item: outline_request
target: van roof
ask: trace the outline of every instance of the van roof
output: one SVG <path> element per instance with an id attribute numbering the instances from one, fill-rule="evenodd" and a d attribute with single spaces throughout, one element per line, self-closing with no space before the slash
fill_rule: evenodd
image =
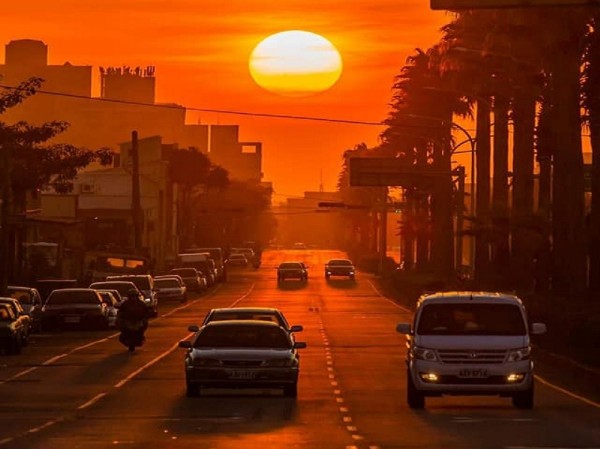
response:
<path id="1" fill-rule="evenodd" d="M 510 293 L 478 291 L 447 291 L 443 292 L 440 292 L 425 294 L 420 297 L 418 301 L 418 306 L 427 303 L 463 303 L 475 301 L 476 302 L 503 303 L 517 304 L 518 305 L 523 306 L 522 301 L 515 295 Z"/>

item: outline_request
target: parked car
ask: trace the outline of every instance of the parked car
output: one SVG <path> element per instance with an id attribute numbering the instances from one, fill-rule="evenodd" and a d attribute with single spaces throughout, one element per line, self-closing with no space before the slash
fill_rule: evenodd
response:
<path id="1" fill-rule="evenodd" d="M 100 295 L 103 301 L 108 307 L 108 327 L 112 328 L 116 328 L 116 322 L 119 308 L 121 303 L 120 296 L 116 297 L 114 292 L 119 293 L 114 290 L 96 290 Z"/>
<path id="2" fill-rule="evenodd" d="M 221 308 L 211 309 L 207 314 L 202 322 L 202 326 L 214 321 L 241 320 L 251 320 L 273 322 L 285 329 L 289 333 L 299 332 L 303 331 L 303 326 L 299 325 L 290 326 L 284 315 L 280 310 L 275 308 L 252 307 L 238 308 Z M 190 326 L 189 331 L 196 332 L 200 329 L 196 326 Z"/>
<path id="3" fill-rule="evenodd" d="M 168 274 L 164 275 L 160 275 L 154 276 L 155 283 L 157 279 L 176 279 L 180 286 L 186 286 L 185 282 L 181 276 L 176 274 Z"/>
<path id="4" fill-rule="evenodd" d="M 307 347 L 305 342 L 293 342 L 288 332 L 276 323 L 264 321 L 242 320 L 210 322 L 198 330 L 191 341 L 187 340 L 179 342 L 180 347 L 187 349 L 185 360 L 186 390 L 188 396 L 198 396 L 202 387 L 231 388 L 282 388 L 285 396 L 296 397 L 300 362 L 296 350 Z"/>
<path id="5" fill-rule="evenodd" d="M 137 291 L 139 296 L 142 301 L 143 299 L 143 295 L 134 283 L 129 281 L 102 281 L 98 282 L 95 282 L 89 285 L 89 288 L 100 290 L 116 290 L 119 294 L 122 300 L 128 297 L 128 296 L 132 290 Z"/>
<path id="6" fill-rule="evenodd" d="M 278 284 L 288 279 L 297 279 L 305 283 L 308 279 L 308 274 L 307 267 L 301 262 L 283 262 L 278 266 L 277 271 L 277 278 Z"/>
<path id="7" fill-rule="evenodd" d="M 325 265 L 325 278 L 329 279 L 333 276 L 342 276 L 354 280 L 356 271 L 354 266 L 351 260 L 345 259 L 330 259 Z"/>
<path id="8" fill-rule="evenodd" d="M 238 253 L 233 253 L 235 254 L 230 254 L 229 258 L 227 260 L 227 265 L 231 267 L 235 266 L 240 267 L 247 267 L 248 265 L 248 260 L 244 254 Z"/>
<path id="9" fill-rule="evenodd" d="M 16 320 L 21 322 L 22 326 L 22 334 L 21 334 L 23 346 L 27 345 L 31 331 L 31 319 L 25 311 L 19 302 L 19 301 L 13 298 L 4 297 L 0 297 L 0 304 L 4 304 L 9 306 L 12 310 L 15 316 Z"/>
<path id="10" fill-rule="evenodd" d="M 143 300 L 152 316 L 158 316 L 158 298 L 154 286 L 154 281 L 151 275 L 121 275 L 119 276 L 107 276 L 106 281 L 129 281 L 134 283 L 138 289 L 143 295 Z"/>
<path id="11" fill-rule="evenodd" d="M 0 349 L 7 355 L 18 354 L 21 352 L 23 339 L 23 324 L 14 313 L 13 309 L 7 304 L 0 304 Z"/>
<path id="12" fill-rule="evenodd" d="M 173 278 L 160 278 L 155 280 L 155 287 L 157 294 L 159 300 L 176 300 L 182 302 L 187 301 L 187 290 L 186 285 L 182 286 L 177 279 Z"/>
<path id="13" fill-rule="evenodd" d="M 241 254 L 245 256 L 248 262 L 253 264 L 257 261 L 258 257 L 254 250 L 251 248 L 231 248 L 230 251 L 230 256 L 229 256 L 231 259 L 231 255 L 236 254 Z"/>
<path id="14" fill-rule="evenodd" d="M 457 395 L 497 395 L 511 397 L 514 407 L 526 409 L 532 408 L 534 404 L 534 377 L 530 335 L 544 333 L 547 327 L 541 323 L 528 324 L 525 308 L 518 297 L 506 294 L 481 292 L 446 292 L 422 296 L 418 301 L 414 319 L 414 327 L 408 323 L 402 323 L 397 326 L 397 331 L 407 335 L 408 350 L 407 355 L 407 401 L 410 408 L 424 408 L 426 396 Z"/>
<path id="15" fill-rule="evenodd" d="M 19 301 L 24 310 L 29 316 L 31 320 L 31 332 L 39 332 L 41 329 L 41 317 L 42 299 L 39 291 L 35 288 L 24 286 L 8 286 L 7 291 L 9 295 Z"/>
<path id="16" fill-rule="evenodd" d="M 191 268 L 175 268 L 169 271 L 169 274 L 174 275 L 180 276 L 183 280 L 188 290 L 192 290 L 198 292 L 202 290 L 202 285 L 201 276 L 197 269 L 189 267 Z"/>
<path id="17" fill-rule="evenodd" d="M 55 289 L 49 296 L 42 309 L 42 327 L 49 330 L 58 329 L 74 326 L 82 326 L 87 329 L 91 328 L 104 329 L 108 327 L 108 318 L 109 312 L 108 308 L 97 291 L 91 288 Z"/>

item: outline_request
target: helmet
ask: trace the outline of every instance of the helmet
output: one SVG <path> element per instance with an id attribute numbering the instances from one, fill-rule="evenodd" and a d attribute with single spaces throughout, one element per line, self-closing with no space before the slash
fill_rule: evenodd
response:
<path id="1" fill-rule="evenodd" d="M 130 299 L 139 299 L 139 291 L 135 289 L 131 288 L 132 289 L 129 289 L 127 293 L 127 297 Z"/>

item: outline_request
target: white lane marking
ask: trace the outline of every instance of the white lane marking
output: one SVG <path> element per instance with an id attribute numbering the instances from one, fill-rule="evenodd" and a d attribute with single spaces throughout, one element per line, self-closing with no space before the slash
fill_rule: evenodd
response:
<path id="1" fill-rule="evenodd" d="M 79 351 L 109 340 L 118 336 L 118 332 L 110 335 L 104 338 L 90 342 L 72 349 L 66 353 L 55 356 L 41 363 L 41 365 L 22 371 L 4 380 L 0 381 L 0 385 L 2 385 L 37 370 L 41 366 L 48 366 L 51 365 L 57 361 Z M 177 307 L 177 311 L 187 308 L 205 298 L 206 297 L 201 297 L 183 306 Z M 212 296 L 220 289 L 221 285 L 219 285 L 206 296 Z M 236 303 L 248 296 L 254 287 L 253 283 L 250 290 L 246 295 L 239 299 Z M 157 321 L 162 318 L 169 315 L 170 313 L 162 316 L 152 321 Z"/>
<path id="2" fill-rule="evenodd" d="M 505 449 L 600 449 L 600 447 L 596 446 L 592 447 L 571 447 L 573 446 L 568 447 L 562 446 L 558 447 L 538 446 L 506 446 Z"/>
<path id="3" fill-rule="evenodd" d="M 388 298 L 380 292 L 379 291 L 370 280 L 368 282 L 375 293 L 379 296 L 392 304 L 407 313 L 412 313 L 412 311 L 407 308 L 400 305 Z"/>
<path id="4" fill-rule="evenodd" d="M 346 446 L 346 449 L 358 449 L 358 447 L 356 446 Z"/>
<path id="5" fill-rule="evenodd" d="M 535 379 L 542 384 L 551 388 L 574 399 L 578 400 L 582 402 L 595 408 L 600 408 L 600 403 L 594 401 L 574 393 L 566 389 L 560 387 L 546 380 L 538 375 L 535 375 Z"/>
<path id="6" fill-rule="evenodd" d="M 348 413 L 349 411 L 350 410 L 346 407 L 339 407 L 340 412 L 343 413 Z"/>
<path id="7" fill-rule="evenodd" d="M 12 437 L 7 437 L 9 438 L 5 438 L 1 440 L 0 441 L 0 445 L 4 445 L 14 440 L 14 438 Z"/>
<path id="8" fill-rule="evenodd" d="M 337 381 L 333 381 L 332 380 L 331 385 L 335 387 L 336 386 L 338 386 L 338 382 Z"/>
<path id="9" fill-rule="evenodd" d="M 344 399 L 341 397 L 336 397 L 336 402 L 339 403 L 344 403 Z"/>
<path id="10" fill-rule="evenodd" d="M 536 380 L 543 384 L 572 398 L 580 401 L 586 404 L 596 408 L 600 408 L 600 403 L 594 401 L 584 397 L 576 394 L 568 390 L 551 383 L 543 378 L 537 375 L 535 375 Z M 394 302 L 388 298 L 381 294 L 371 281 L 368 281 L 371 287 L 378 295 L 407 313 L 412 313 L 412 311 Z"/>
<path id="11" fill-rule="evenodd" d="M 334 389 L 334 395 L 341 395 L 341 391 L 340 389 L 336 389 L 335 391 Z"/>
<path id="12" fill-rule="evenodd" d="M 166 351 L 161 354 L 150 361 L 121 380 L 114 385 L 115 388 L 120 388 L 126 384 L 142 372 L 155 364 L 179 348 L 179 342 L 177 342 Z M 247 293 L 246 293 L 229 306 L 230 308 L 234 306 L 242 300 L 249 296 L 252 292 L 254 288 L 255 284 L 253 283 Z M 190 333 L 186 338 L 188 338 L 194 333 Z M 189 304 L 184 307 L 188 307 L 192 304 Z"/>
<path id="13" fill-rule="evenodd" d="M 78 409 L 81 410 L 82 410 L 91 406 L 101 399 L 108 394 L 106 393 L 100 393 L 85 403 L 79 406 Z"/>
<path id="14" fill-rule="evenodd" d="M 24 433 L 30 433 L 28 434 L 35 433 L 40 432 L 40 431 L 50 427 L 64 420 L 64 418 L 57 418 L 59 419 L 52 420 L 45 423 L 40 426 L 28 430 Z"/>
<path id="15" fill-rule="evenodd" d="M 356 432 L 358 430 L 356 426 L 347 426 L 347 430 L 350 432 Z"/>
<path id="16" fill-rule="evenodd" d="M 333 374 L 329 374 L 329 379 L 335 379 L 335 375 Z"/>
<path id="17" fill-rule="evenodd" d="M 352 417 L 348 416 L 345 416 L 342 418 L 343 422 L 347 423 L 351 423 L 352 421 Z"/>
<path id="18" fill-rule="evenodd" d="M 369 449 L 380 449 L 379 446 L 371 445 L 373 446 L 369 446 Z"/>
<path id="19" fill-rule="evenodd" d="M 361 435 L 353 434 L 352 437 L 355 440 L 361 440 L 364 438 Z"/>

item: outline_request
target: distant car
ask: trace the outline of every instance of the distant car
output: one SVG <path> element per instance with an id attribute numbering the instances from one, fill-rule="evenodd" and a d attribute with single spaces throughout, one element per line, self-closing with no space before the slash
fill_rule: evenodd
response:
<path id="1" fill-rule="evenodd" d="M 273 322 L 279 325 L 289 333 L 300 332 L 303 330 L 303 326 L 299 325 L 290 326 L 282 312 L 279 309 L 273 308 L 253 307 L 243 308 L 219 308 L 210 310 L 205 317 L 202 324 L 203 326 L 214 321 L 241 320 L 251 320 Z M 195 326 L 190 326 L 189 330 L 196 333 L 199 329 Z"/>
<path id="2" fill-rule="evenodd" d="M 201 276 L 198 269 L 189 267 L 191 268 L 175 268 L 169 271 L 169 275 L 176 275 L 180 276 L 183 280 L 188 290 L 198 292 L 202 290 L 202 285 Z"/>
<path id="3" fill-rule="evenodd" d="M 152 316 L 158 316 L 158 298 L 154 289 L 154 282 L 151 275 L 120 275 L 118 276 L 107 276 L 105 281 L 120 280 L 133 282 L 142 294 L 144 298 L 143 300 L 149 311 Z"/>
<path id="4" fill-rule="evenodd" d="M 0 297 L 0 304 L 4 304 L 9 306 L 12 310 L 15 316 L 15 320 L 22 322 L 22 334 L 21 334 L 23 346 L 27 345 L 31 331 L 31 319 L 25 311 L 19 302 L 19 301 L 13 298 L 4 297 Z"/>
<path id="5" fill-rule="evenodd" d="M 228 266 L 232 266 L 247 267 L 248 265 L 248 260 L 244 254 L 238 253 L 233 253 L 235 254 L 230 254 L 229 258 L 227 260 L 227 264 Z"/>
<path id="6" fill-rule="evenodd" d="M 355 279 L 355 275 L 356 271 L 352 261 L 345 259 L 330 259 L 325 265 L 325 278 L 329 279 L 333 276 L 340 276 L 347 277 L 351 279 Z"/>
<path id="7" fill-rule="evenodd" d="M 142 301 L 143 299 L 143 295 L 136 286 L 133 282 L 127 281 L 102 281 L 98 282 L 95 282 L 89 285 L 89 288 L 100 290 L 117 290 L 122 300 L 128 297 L 131 291 L 133 290 L 137 291 L 139 296 Z"/>
<path id="8" fill-rule="evenodd" d="M 307 346 L 304 342 L 293 342 L 288 332 L 276 323 L 263 321 L 243 320 L 211 322 L 199 329 L 191 340 L 180 341 L 179 346 L 188 350 L 185 357 L 186 392 L 188 396 L 198 396 L 202 387 L 229 388 L 282 388 L 284 396 L 296 397 L 299 371 L 299 360 L 297 350 Z"/>
<path id="9" fill-rule="evenodd" d="M 278 266 L 277 271 L 277 278 L 278 284 L 288 279 L 297 279 L 305 283 L 308 279 L 308 274 L 307 267 L 301 262 L 283 262 Z"/>
<path id="10" fill-rule="evenodd" d="M 187 289 L 185 285 L 182 286 L 177 279 L 173 278 L 156 278 L 154 284 L 159 300 L 176 300 L 180 302 L 184 302 L 187 301 Z"/>
<path id="11" fill-rule="evenodd" d="M 116 297 L 114 292 L 118 295 L 118 292 L 114 291 L 108 290 L 97 290 L 105 304 L 107 305 L 108 309 L 108 327 L 114 328 L 116 325 L 117 316 L 121 301 L 117 299 L 121 296 Z"/>
<path id="12" fill-rule="evenodd" d="M 299 242 L 297 242 L 293 244 L 293 249 L 299 250 L 303 250 L 307 249 L 307 245 L 305 243 Z"/>
<path id="13" fill-rule="evenodd" d="M 81 326 L 87 329 L 91 328 L 104 329 L 108 328 L 108 317 L 109 311 L 107 306 L 97 291 L 91 288 L 69 288 L 54 290 L 50 295 L 46 301 L 42 309 L 42 328 L 51 330 L 74 326 Z"/>
<path id="14" fill-rule="evenodd" d="M 245 256 L 249 264 L 251 263 L 254 264 L 258 258 L 256 253 L 255 252 L 252 248 L 231 248 L 230 251 L 230 257 L 234 254 L 241 254 Z"/>
<path id="15" fill-rule="evenodd" d="M 167 274 L 165 275 L 160 275 L 154 276 L 154 280 L 161 279 L 167 279 L 171 278 L 172 279 L 176 279 L 180 286 L 186 286 L 185 282 L 181 276 L 176 274 Z"/>
<path id="16" fill-rule="evenodd" d="M 17 299 L 25 311 L 29 316 L 31 320 L 31 332 L 39 332 L 41 329 L 41 317 L 42 299 L 38 289 L 25 286 L 8 286 L 7 291 L 10 297 Z"/>
<path id="17" fill-rule="evenodd" d="M 12 308 L 7 304 L 0 304 L 0 348 L 5 353 L 11 355 L 20 353 L 22 348 L 23 336 L 24 331 L 22 322 L 18 320 Z"/>

